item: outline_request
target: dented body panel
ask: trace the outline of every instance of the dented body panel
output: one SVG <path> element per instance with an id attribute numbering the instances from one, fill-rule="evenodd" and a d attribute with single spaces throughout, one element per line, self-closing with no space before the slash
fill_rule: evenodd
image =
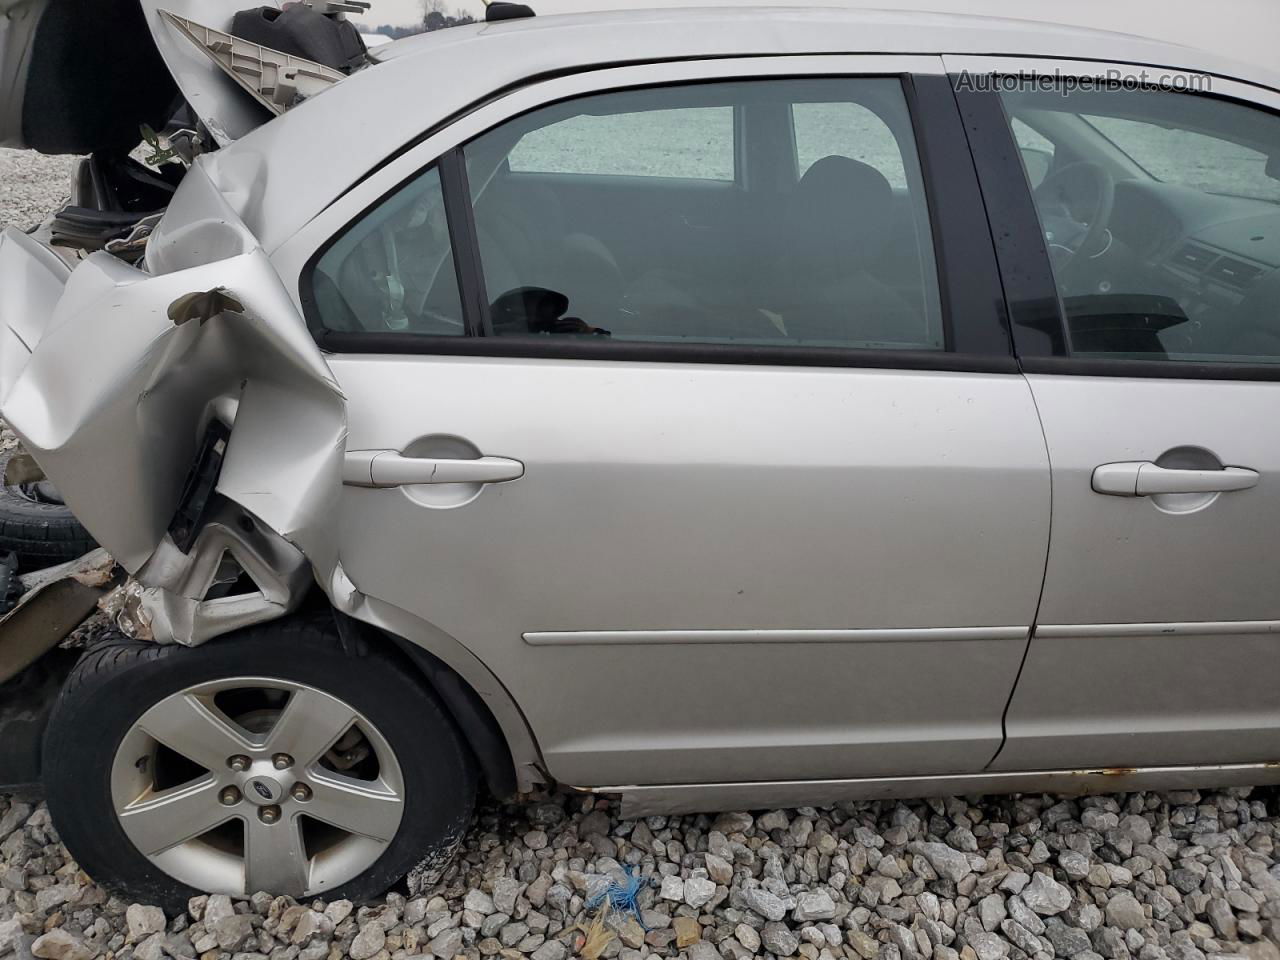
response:
<path id="1" fill-rule="evenodd" d="M 12 229 L 0 241 L 0 268 L 26 282 L 0 287 L 0 411 L 85 525 L 132 576 L 116 606 L 127 632 L 156 642 L 198 645 L 226 632 L 287 614 L 317 583 L 338 610 L 406 639 L 438 657 L 468 683 L 495 717 L 508 743 L 522 790 L 539 780 L 537 749 L 517 707 L 492 673 L 455 640 L 384 604 L 366 599 L 341 569 L 334 520 L 341 492 L 347 423 L 344 396 L 264 250 L 206 175 L 203 158 L 191 169 L 148 246 L 144 271 L 99 252 L 68 274 L 57 257 Z M 215 489 L 221 500 L 185 552 L 169 530 L 204 435 L 215 419 L 230 429 Z M 248 593 L 207 598 L 224 555 L 232 557 L 257 588 Z"/>
<path id="2" fill-rule="evenodd" d="M 346 423 L 342 395 L 267 257 L 196 165 L 148 248 L 146 272 L 97 252 L 71 273 L 42 330 L 4 320 L 15 348 L 4 351 L 3 415 L 103 546 L 133 575 L 156 608 L 156 639 L 194 643 L 252 621 L 244 610 L 203 631 L 196 625 L 205 618 L 173 609 L 172 597 L 196 603 L 222 554 L 230 550 L 246 569 L 279 578 L 261 596 L 276 617 L 302 598 L 297 572 L 305 555 L 322 583 L 332 577 L 338 559 L 324 523 L 337 500 Z M 175 548 L 168 531 L 201 437 L 214 417 L 232 428 L 216 490 L 260 524 L 206 526 L 190 555 Z M 55 292 L 50 265 L 32 293 L 46 303 Z M 39 263 L 22 238 L 9 233 L 0 260 L 18 248 Z M 221 298 L 191 297 L 215 291 L 230 292 Z M 13 316 L 39 315 L 13 306 Z"/>
<path id="3" fill-rule="evenodd" d="M 148 585 L 159 586 L 172 575 L 167 564 L 143 569 L 164 538 L 198 442 L 218 403 L 230 401 L 241 424 L 228 445 L 219 490 L 301 548 L 320 570 L 331 573 L 336 559 L 326 536 L 313 528 L 336 498 L 345 425 L 341 393 L 267 258 L 195 167 L 184 182 L 175 204 L 148 249 L 149 274 L 104 254 L 93 254 L 73 272 L 36 346 L 0 401 L 4 416 L 62 491 L 69 505 L 119 562 Z M 190 294 L 219 288 L 233 291 L 243 311 L 227 310 L 209 319 L 170 318 L 170 306 Z"/>
<path id="4" fill-rule="evenodd" d="M 232 429 L 217 489 L 307 556 L 323 581 L 333 573 L 337 556 L 321 521 L 332 511 L 339 489 L 345 418 L 341 393 L 268 259 L 197 167 L 190 172 L 148 250 L 147 273 L 104 254 L 92 254 L 70 277 L 43 330 L 23 330 L 6 317 L 6 329 L 15 340 L 37 341 L 23 363 L 18 350 L 5 351 L 4 416 L 102 545 L 146 587 L 174 587 L 188 580 L 189 571 L 162 548 L 197 446 L 211 418 L 223 415 Z M 214 317 L 186 309 L 191 294 L 217 290 L 232 292 Z M 47 282 L 37 292 L 48 300 Z"/>
<path id="5" fill-rule="evenodd" d="M 0 286 L 0 397 L 6 395 L 41 338 L 57 303 L 63 294 L 72 268 L 51 250 L 21 231 L 9 227 L 0 234 L 0 276 L 5 280 Z"/>

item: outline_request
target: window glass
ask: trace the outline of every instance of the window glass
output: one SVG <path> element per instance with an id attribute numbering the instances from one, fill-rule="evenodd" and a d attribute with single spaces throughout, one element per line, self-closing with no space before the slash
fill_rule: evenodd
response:
<path id="1" fill-rule="evenodd" d="M 1015 139 L 1020 149 L 1027 150 L 1037 150 L 1052 156 L 1054 151 L 1054 146 L 1053 142 L 1041 135 L 1020 119 L 1015 117 L 1011 123 Z"/>
<path id="2" fill-rule="evenodd" d="M 831 155 L 848 157 L 874 167 L 896 188 L 906 188 L 906 177 L 902 154 L 892 132 L 883 120 L 862 104 L 847 101 L 830 103 L 797 103 L 792 106 L 792 113 L 798 168 L 801 176 L 818 160 Z"/>
<path id="3" fill-rule="evenodd" d="M 1165 91 L 1094 89 L 1008 91 L 1002 94 L 1016 132 L 1021 114 L 1056 114 L 1055 122 L 1039 127 L 1050 134 L 1059 161 L 1033 191 L 1067 321 L 1069 348 L 1075 356 L 1208 362 L 1280 362 L 1280 117 L 1259 108 L 1207 96 Z"/>
<path id="4" fill-rule="evenodd" d="M 562 103 L 519 117 L 468 144 L 464 152 L 495 335 L 580 337 L 610 342 L 647 341 L 941 350 L 945 348 L 927 212 L 905 99 L 897 79 L 846 78 L 718 83 L 613 92 Z M 799 158 L 777 148 L 790 141 L 784 123 L 795 116 Z M 831 135 L 819 131 L 826 117 L 839 126 Z"/>
<path id="5" fill-rule="evenodd" d="M 511 151 L 508 158 L 510 169 L 515 172 L 686 178 L 730 181 L 734 179 L 734 120 L 731 106 L 710 106 L 600 114 L 577 114 L 528 132 Z"/>
<path id="6" fill-rule="evenodd" d="M 1024 171 L 1033 187 L 1037 187 L 1047 176 L 1051 169 L 1054 156 L 1054 148 L 1052 142 L 1038 133 L 1020 119 L 1013 117 L 1012 128 L 1019 148 Z"/>
<path id="7" fill-rule="evenodd" d="M 1184 129 L 1168 129 L 1153 123 L 1118 117 L 1086 116 L 1087 120 L 1152 176 L 1164 182 L 1179 184 L 1207 193 L 1280 201 L 1280 182 L 1266 175 L 1267 155 L 1259 150 L 1210 134 Z"/>
<path id="8" fill-rule="evenodd" d="M 319 259 L 312 277 L 312 290 L 320 321 L 327 330 L 350 332 L 401 332 L 434 335 L 462 335 L 465 331 L 438 170 L 433 168 L 409 182 L 350 226 Z"/>

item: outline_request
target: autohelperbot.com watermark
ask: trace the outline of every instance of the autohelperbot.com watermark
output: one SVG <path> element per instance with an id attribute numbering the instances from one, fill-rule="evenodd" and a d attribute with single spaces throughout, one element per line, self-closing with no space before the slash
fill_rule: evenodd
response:
<path id="1" fill-rule="evenodd" d="M 1093 75 L 1066 74 L 1059 71 L 1028 71 L 979 73 L 965 70 L 955 76 L 954 82 L 956 90 L 1000 93 L 1031 92 L 1058 93 L 1066 97 L 1075 91 L 1140 90 L 1155 89 L 1180 92 L 1205 93 L 1212 91 L 1212 76 L 1203 73 L 1161 72 L 1144 69 L 1126 70 L 1112 68 Z"/>

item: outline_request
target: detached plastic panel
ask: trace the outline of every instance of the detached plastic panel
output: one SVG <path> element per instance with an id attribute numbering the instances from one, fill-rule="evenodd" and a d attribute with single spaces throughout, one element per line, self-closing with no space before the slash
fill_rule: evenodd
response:
<path id="1" fill-rule="evenodd" d="M 342 72 L 320 63 L 267 47 L 197 23 L 166 11 L 160 11 L 163 18 L 191 41 L 242 87 L 275 114 L 281 114 L 301 100 L 317 94 L 345 77 Z"/>
<path id="2" fill-rule="evenodd" d="M 231 25 L 231 33 L 236 37 L 296 56 L 308 59 L 348 73 L 367 62 L 366 48 L 355 25 L 349 21 L 329 16 L 302 3 L 295 3 L 282 10 L 272 6 L 264 6 L 236 12 Z"/>

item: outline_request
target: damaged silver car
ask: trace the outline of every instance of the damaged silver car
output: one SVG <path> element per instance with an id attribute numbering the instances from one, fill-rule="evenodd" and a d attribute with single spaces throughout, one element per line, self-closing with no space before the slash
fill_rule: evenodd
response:
<path id="1" fill-rule="evenodd" d="M 6 476 L 69 508 L 100 549 L 42 577 L 0 624 L 1 784 L 41 783 L 61 835 L 84 869 L 146 903 L 180 903 L 192 890 L 357 898 L 434 876 L 466 829 L 479 788 L 508 799 L 544 783 L 621 796 L 624 815 L 832 802 L 843 798 L 1280 783 L 1280 595 L 1272 572 L 1280 465 L 1280 77 L 1175 46 L 1106 33 L 956 16 L 815 11 L 673 11 L 532 19 L 528 8 L 494 3 L 489 21 L 362 51 L 339 3 L 242 10 L 220 0 L 117 0 L 155 45 L 101 91 L 43 46 L 65 5 L 48 0 L 5 28 L 6 142 L 83 155 L 69 204 L 39 228 L 0 237 L 0 411 L 27 451 Z M 60 642 L 102 597 L 123 635 L 75 651 Z"/>

